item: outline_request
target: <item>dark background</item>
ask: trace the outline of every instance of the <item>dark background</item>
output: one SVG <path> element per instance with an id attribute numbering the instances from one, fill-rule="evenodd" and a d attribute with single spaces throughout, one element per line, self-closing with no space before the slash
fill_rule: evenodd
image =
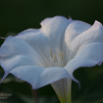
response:
<path id="1" fill-rule="evenodd" d="M 95 20 L 96 20 L 100 21 L 103 25 L 103 0 L 0 0 L 0 36 L 5 37 L 14 33 L 18 33 L 28 28 L 40 28 L 40 22 L 44 19 L 48 17 L 52 17 L 57 15 L 61 15 L 67 17 L 68 19 L 70 15 L 71 16 L 73 20 L 74 19 L 80 20 L 93 24 Z M 77 84 L 73 82 L 72 93 L 72 97 L 73 103 L 103 103 L 103 70 L 102 65 L 100 69 L 100 67 L 96 66 L 97 67 L 89 68 L 81 68 L 77 70 L 76 70 L 74 74 L 76 78 L 78 78 L 81 83 L 81 89 L 79 90 Z M 9 99 L 5 100 L 0 99 L 1 102 L 8 103 L 32 103 L 32 96 L 31 89 L 30 85 L 24 82 L 17 82 L 17 80 L 11 75 L 9 75 L 6 82 L 0 84 L 0 93 L 11 93 L 13 94 Z M 38 90 L 39 98 L 40 103 L 59 103 L 59 102 L 53 90 L 50 85 L 49 85 Z M 0 78 L 2 78 L 3 74 L 3 70 L 4 69 L 0 68 Z M 0 41 L 0 45 L 1 45 L 3 41 L 1 38 Z"/>
<path id="2" fill-rule="evenodd" d="M 70 15 L 73 19 L 76 19 L 81 20 L 87 22 L 91 24 L 93 24 L 96 19 L 102 23 L 103 23 L 103 0 L 0 0 L 0 34 L 1 36 L 5 36 L 6 34 L 7 33 L 12 31 L 17 33 L 23 31 L 24 29 L 31 28 L 38 28 L 40 27 L 39 23 L 45 18 L 48 17 L 52 17 L 57 15 L 61 15 L 67 17 L 67 19 Z"/>

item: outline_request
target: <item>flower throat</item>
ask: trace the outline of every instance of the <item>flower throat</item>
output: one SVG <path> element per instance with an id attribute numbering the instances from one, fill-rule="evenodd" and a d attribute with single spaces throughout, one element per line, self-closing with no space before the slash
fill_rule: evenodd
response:
<path id="1" fill-rule="evenodd" d="M 56 55 L 57 54 L 53 54 L 51 48 L 50 50 L 51 60 L 51 64 L 53 64 L 55 66 L 59 67 L 63 67 L 64 65 L 63 58 L 64 60 L 63 52 L 64 51 L 62 51 Z"/>

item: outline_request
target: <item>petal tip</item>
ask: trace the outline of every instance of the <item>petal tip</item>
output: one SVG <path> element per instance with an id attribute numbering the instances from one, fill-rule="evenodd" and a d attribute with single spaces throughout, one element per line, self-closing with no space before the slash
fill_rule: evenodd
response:
<path id="1" fill-rule="evenodd" d="M 8 74 L 9 73 L 5 73 L 3 77 L 0 82 L 0 85 L 4 79 L 5 79 Z"/>
<path id="2" fill-rule="evenodd" d="M 69 14 L 69 19 L 67 20 L 72 21 L 73 20 Z"/>
<path id="3" fill-rule="evenodd" d="M 103 61 L 100 61 L 96 64 L 99 66 L 101 66 Z"/>
<path id="4" fill-rule="evenodd" d="M 99 26 L 103 27 L 101 23 L 99 21 L 95 20 L 94 24 L 92 25 L 96 27 Z"/>

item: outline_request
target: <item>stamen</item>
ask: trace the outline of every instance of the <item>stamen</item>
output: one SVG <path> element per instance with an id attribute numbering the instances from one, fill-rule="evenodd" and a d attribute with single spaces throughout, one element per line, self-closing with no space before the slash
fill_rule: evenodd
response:
<path id="1" fill-rule="evenodd" d="M 63 53 L 63 51 L 61 51 L 61 59 L 63 59 L 64 58 Z"/>
<path id="2" fill-rule="evenodd" d="M 50 48 L 50 53 L 51 59 L 50 60 L 52 65 L 55 67 L 55 66 L 62 67 L 64 66 L 64 59 L 63 61 L 64 57 L 63 52 L 64 51 L 58 52 L 55 54 L 53 54 L 51 49 Z"/>
<path id="3" fill-rule="evenodd" d="M 52 50 L 50 48 L 50 52 L 52 59 L 53 57 Z"/>
<path id="4" fill-rule="evenodd" d="M 53 59 L 54 57 L 54 62 L 58 62 L 57 59 L 56 55 L 54 55 Z"/>

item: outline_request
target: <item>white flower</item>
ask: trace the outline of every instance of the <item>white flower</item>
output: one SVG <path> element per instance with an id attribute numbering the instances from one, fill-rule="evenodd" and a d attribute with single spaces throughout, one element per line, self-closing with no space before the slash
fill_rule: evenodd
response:
<path id="1" fill-rule="evenodd" d="M 42 27 L 39 29 L 29 29 L 24 31 L 13 37 L 11 36 L 7 38 L 6 39 L 2 45 L 0 49 L 0 63 L 5 72 L 5 74 L 2 80 L 10 73 L 11 73 L 16 77 L 28 82 L 32 85 L 33 89 L 37 89 L 50 83 L 56 92 L 59 98 L 61 103 L 71 103 L 71 79 L 78 83 L 79 83 L 78 80 L 73 77 L 73 72 L 80 67 L 89 67 L 97 65 L 101 65 L 101 64 L 103 60 L 103 29 L 102 24 L 97 21 L 96 20 L 92 27 L 91 25 L 84 22 L 70 19 L 69 20 L 64 17 L 58 16 L 52 18 L 48 18 L 42 21 L 41 24 Z"/>

